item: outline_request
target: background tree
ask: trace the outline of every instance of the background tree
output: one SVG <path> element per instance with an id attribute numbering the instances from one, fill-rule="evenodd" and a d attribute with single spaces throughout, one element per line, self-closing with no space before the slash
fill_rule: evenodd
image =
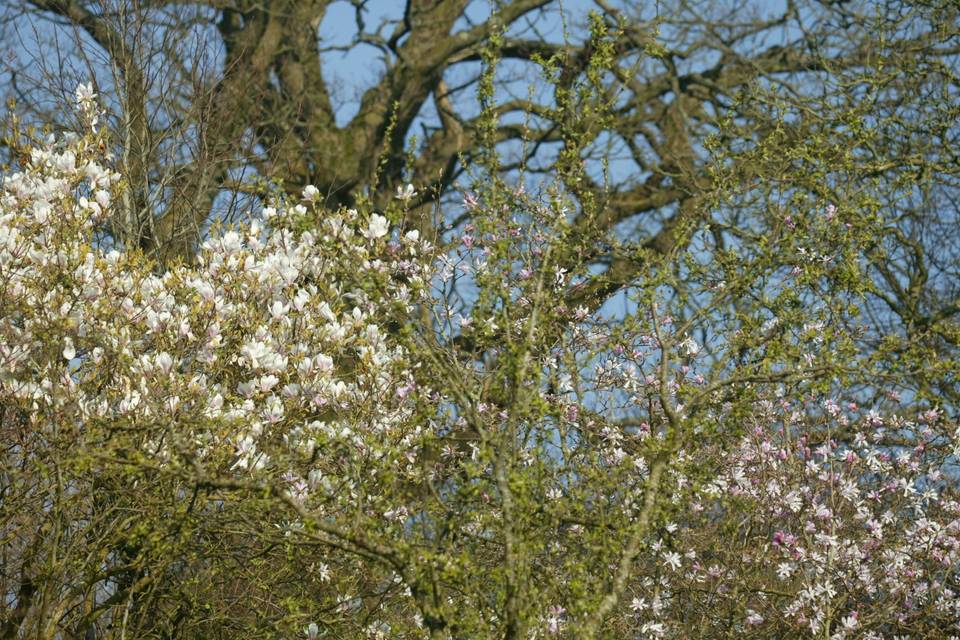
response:
<path id="1" fill-rule="evenodd" d="M 328 205 L 350 204 L 366 197 L 380 207 L 410 178 L 420 187 L 410 212 L 425 232 L 436 222 L 427 210 L 458 181 L 470 188 L 463 163 L 491 143 L 510 155 L 499 169 L 507 175 L 521 165 L 529 178 L 584 162 L 585 172 L 568 172 L 581 257 L 594 264 L 590 280 L 567 303 L 597 308 L 651 265 L 647 255 L 668 255 L 691 227 L 712 229 L 719 247 L 742 241 L 759 212 L 783 205 L 783 196 L 831 202 L 839 180 L 858 179 L 867 191 L 882 183 L 873 208 L 888 222 L 870 253 L 873 290 L 864 310 L 884 324 L 888 358 L 909 349 L 955 353 L 957 300 L 955 218 L 958 19 L 955 3 L 843 2 L 617 4 L 597 1 L 562 8 L 549 0 L 518 0 L 487 5 L 459 0 L 406 3 L 394 13 L 354 1 L 355 26 L 348 42 L 330 42 L 317 34 L 328 13 L 346 10 L 344 2 L 106 2 L 102 0 L 38 0 L 7 5 L 7 45 L 16 51 L 8 65 L 8 92 L 28 120 L 57 127 L 70 123 L 54 108 L 79 80 L 92 75 L 111 108 L 112 143 L 130 188 L 110 229 L 118 242 L 142 246 L 161 260 L 191 256 L 209 222 L 235 212 L 242 193 L 263 194 L 263 178 L 291 185 L 316 184 Z M 723 152 L 741 181 L 776 172 L 737 205 L 735 215 L 719 224 L 699 205 L 717 186 L 711 155 Z M 337 86 L 326 71 L 333 55 L 375 49 L 374 82 L 365 87 Z M 920 393 L 956 396 L 956 378 L 930 370 L 913 383 Z M 480 63 L 492 37 L 500 64 L 492 88 L 481 87 Z M 796 169 L 810 162 L 803 144 L 819 149 L 819 174 L 801 183 Z M 478 116 L 475 99 L 486 91 L 498 117 L 494 123 Z M 729 148 L 738 139 L 764 142 L 765 157 Z M 446 223 L 467 224 L 470 213 L 448 208 Z M 348 91 L 358 94 L 355 114 L 341 106 Z M 596 30 L 612 34 L 602 51 L 596 50 Z M 584 199 L 597 199 L 596 214 L 587 214 Z M 845 162 L 857 171 L 832 171 Z M 590 108 L 594 89 L 604 97 Z"/>

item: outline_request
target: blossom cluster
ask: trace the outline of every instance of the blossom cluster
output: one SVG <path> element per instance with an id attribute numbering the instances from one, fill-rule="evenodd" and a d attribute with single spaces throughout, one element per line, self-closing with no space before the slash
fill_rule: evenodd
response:
<path id="1" fill-rule="evenodd" d="M 893 415 L 883 418 L 876 412 L 860 412 L 852 402 L 849 410 L 828 399 L 819 419 L 813 420 L 817 408 L 781 399 L 777 402 L 759 402 L 750 420 L 752 426 L 736 445 L 698 451 L 696 463 L 716 469 L 684 497 L 688 508 L 661 532 L 651 546 L 650 568 L 658 579 L 643 578 L 635 586 L 630 606 L 641 631 L 651 637 L 675 637 L 697 617 L 702 629 L 736 628 L 744 637 L 813 637 L 878 639 L 891 636 L 930 637 L 949 628 L 959 634 L 960 596 L 957 571 L 960 566 L 960 504 L 952 487 L 952 462 L 958 441 L 937 436 L 931 425 Z"/>
<path id="2" fill-rule="evenodd" d="M 300 501 L 326 480 L 325 451 L 346 449 L 357 456 L 405 455 L 415 441 L 404 429 L 416 386 L 408 359 L 385 323 L 401 324 L 429 289 L 431 248 L 414 230 L 393 238 L 385 216 L 348 210 L 320 215 L 308 185 L 301 202 L 280 200 L 264 208 L 262 219 L 214 231 L 191 263 L 159 268 L 137 252 L 115 247 L 104 233 L 123 181 L 105 166 L 96 131 L 98 114 L 89 86 L 77 91 L 78 106 L 89 127 L 87 135 L 52 138 L 33 150 L 17 172 L 3 179 L 0 206 L 0 399 L 21 408 L 37 432 L 76 428 L 81 440 L 96 428 L 133 430 L 142 453 L 162 462 L 187 460 L 212 474 L 266 471 L 281 478 Z"/>

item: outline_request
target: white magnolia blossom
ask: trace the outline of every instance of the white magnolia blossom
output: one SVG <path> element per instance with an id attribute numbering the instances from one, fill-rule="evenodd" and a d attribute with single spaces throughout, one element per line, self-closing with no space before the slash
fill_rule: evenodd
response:
<path id="1" fill-rule="evenodd" d="M 412 184 L 407 184 L 404 186 L 398 186 L 396 190 L 396 199 L 406 202 L 410 201 L 413 198 L 417 196 L 417 192 Z"/>
<path id="2" fill-rule="evenodd" d="M 373 240 L 383 237 L 389 232 L 389 223 L 385 217 L 374 213 L 370 218 L 367 229 L 364 233 L 364 237 Z"/>
<path id="3" fill-rule="evenodd" d="M 378 240 L 391 232 L 387 219 L 374 213 L 363 227 L 356 210 L 328 217 L 315 232 L 298 232 L 285 225 L 308 213 L 302 205 L 276 201 L 264 209 L 265 228 L 257 221 L 216 232 L 203 244 L 194 265 L 179 265 L 158 272 L 138 254 L 100 246 L 95 234 L 116 199 L 120 176 L 107 169 L 97 143 L 95 94 L 89 84 L 77 88 L 78 109 L 89 127 L 88 135 L 53 139 L 31 152 L 29 162 L 3 180 L 0 207 L 0 341 L 21 350 L 4 347 L 4 373 L 0 378 L 0 401 L 25 406 L 38 430 L 61 420 L 152 425 L 165 416 L 177 415 L 178 432 L 160 448 L 147 441 L 145 452 L 171 454 L 170 445 L 189 450 L 193 460 L 235 473 L 266 471 L 289 454 L 277 446 L 311 450 L 344 442 L 365 452 L 388 451 L 412 465 L 406 454 L 415 443 L 399 430 L 415 399 L 386 389 L 415 388 L 405 353 L 376 322 L 416 303 L 430 285 L 429 248 L 414 232 L 405 235 L 403 252 L 389 254 Z M 327 463 L 314 455 L 314 469 L 300 469 L 288 481 L 302 500 L 311 492 L 306 477 Z M 375 297 L 364 289 L 369 264 L 377 264 Z M 302 197 L 313 203 L 320 195 L 315 186 L 306 186 Z"/>

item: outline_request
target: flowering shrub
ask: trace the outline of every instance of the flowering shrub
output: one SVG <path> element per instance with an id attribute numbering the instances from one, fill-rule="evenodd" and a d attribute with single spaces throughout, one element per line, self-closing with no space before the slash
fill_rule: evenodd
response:
<path id="1" fill-rule="evenodd" d="M 386 219 L 375 214 L 362 218 L 354 209 L 318 220 L 311 188 L 304 189 L 304 203 L 280 202 L 264 211 L 266 226 L 257 221 L 213 233 L 192 264 L 159 271 L 136 252 L 119 250 L 97 235 L 123 179 L 104 166 L 96 130 L 97 113 L 90 88 L 80 87 L 76 98 L 91 130 L 84 136 L 66 136 L 33 149 L 20 170 L 4 179 L 0 218 L 0 395 L 8 437 L 24 439 L 9 453 L 21 464 L 41 466 L 56 442 L 64 442 L 76 457 L 66 490 L 89 495 L 118 465 L 143 463 L 175 476 L 189 475 L 195 482 L 219 483 L 256 476 L 293 502 L 324 512 L 352 499 L 343 486 L 345 469 L 375 461 L 385 469 L 404 468 L 412 464 L 420 438 L 409 422 L 415 386 L 409 360 L 384 324 L 405 318 L 430 285 L 429 246 L 412 230 L 393 241 Z M 85 531 L 84 506 L 64 526 Z"/>
<path id="2" fill-rule="evenodd" d="M 660 298 L 668 280 L 655 278 L 617 323 L 588 305 L 557 302 L 580 296 L 587 264 L 567 269 L 574 233 L 559 195 L 549 207 L 518 191 L 465 199 L 477 220 L 443 250 L 370 210 L 320 211 L 317 189 L 307 185 L 299 202 L 277 200 L 243 226 L 214 229 L 193 263 L 158 267 L 136 250 L 115 247 L 102 229 L 124 184 L 101 151 L 94 95 L 82 86 L 76 98 L 90 130 L 36 146 L 4 181 L 0 201 L 0 391 L 4 452 L 3 548 L 16 570 L 5 569 L 5 636 L 262 637 L 615 637 L 670 638 L 736 636 L 837 638 L 946 637 L 959 632 L 960 505 L 955 493 L 956 425 L 938 410 L 904 407 L 900 414 L 842 406 L 820 388 L 835 340 L 817 318 L 833 299 L 757 327 L 731 328 L 725 316 L 707 333 L 708 313 L 675 319 Z M 815 291 L 828 275 L 818 259 L 815 272 L 787 268 L 799 280 L 768 280 L 767 291 Z M 750 330 L 783 335 L 765 339 L 760 366 L 732 362 Z M 709 279 L 696 298 L 717 305 L 729 295 L 705 269 L 693 264 L 684 277 Z M 452 283 L 470 277 L 477 293 L 458 307 Z M 400 188 L 390 216 L 405 211 L 415 191 Z"/>
<path id="3" fill-rule="evenodd" d="M 151 427 L 141 449 L 162 461 L 175 453 L 216 470 L 246 471 L 270 467 L 272 449 L 300 450 L 308 459 L 321 444 L 334 439 L 373 453 L 396 436 L 410 410 L 403 390 L 414 384 L 402 349 L 388 340 L 381 322 L 406 315 L 429 286 L 429 268 L 421 256 L 428 247 L 414 230 L 391 244 L 386 219 L 375 214 L 362 221 L 355 210 L 324 218 L 316 230 L 304 229 L 313 214 L 306 205 L 281 203 L 266 210 L 267 228 L 255 220 L 238 229 L 219 232 L 200 249 L 196 266 L 179 266 L 157 273 L 136 253 L 103 248 L 94 238 L 96 224 L 103 219 L 120 178 L 101 166 L 94 140 L 69 137 L 33 151 L 24 170 L 4 180 L 2 274 L 4 391 L 28 413 L 35 429 L 45 431 L 66 414 L 74 417 L 61 427 L 108 422 Z M 81 109 L 90 110 L 90 93 L 77 90 Z M 307 477 L 295 477 L 289 482 L 306 485 Z"/>
<path id="4" fill-rule="evenodd" d="M 803 404 L 783 399 L 762 404 L 750 419 L 752 431 L 731 447 L 698 454 L 700 465 L 708 458 L 715 471 L 685 497 L 689 511 L 667 526 L 657 543 L 664 561 L 649 570 L 661 579 L 638 584 L 630 604 L 637 626 L 658 637 L 691 636 L 714 637 L 732 628 L 743 637 L 781 637 L 878 638 L 905 634 L 911 637 L 940 637 L 956 631 L 960 602 L 956 572 L 960 562 L 960 505 L 944 471 L 944 455 L 957 459 L 958 438 L 935 441 L 930 427 L 891 416 L 882 421 L 876 414 L 855 418 L 828 401 L 829 414 L 818 420 L 808 419 L 814 411 Z M 915 445 L 897 450 L 876 445 L 892 429 Z"/>

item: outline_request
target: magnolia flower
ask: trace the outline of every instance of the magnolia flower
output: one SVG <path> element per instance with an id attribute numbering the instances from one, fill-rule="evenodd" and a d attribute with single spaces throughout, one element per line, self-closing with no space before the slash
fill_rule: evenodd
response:
<path id="1" fill-rule="evenodd" d="M 698 343 L 691 338 L 687 337 L 679 344 L 684 350 L 685 354 L 689 356 L 696 356 L 699 352 L 701 347 Z"/>
<path id="2" fill-rule="evenodd" d="M 794 564 L 787 562 L 783 562 L 778 565 L 777 570 L 777 574 L 780 579 L 786 579 L 790 577 L 793 573 L 795 569 Z"/>
<path id="3" fill-rule="evenodd" d="M 336 316 L 326 301 L 323 301 L 318 305 L 317 310 L 320 316 L 327 321 L 332 323 L 336 321 Z"/>
<path id="4" fill-rule="evenodd" d="M 310 184 L 311 185 L 307 185 L 303 188 L 302 195 L 303 199 L 310 202 L 316 202 L 319 198 L 320 192 L 314 185 Z"/>
<path id="5" fill-rule="evenodd" d="M 203 300 L 209 302 L 214 300 L 216 292 L 212 284 L 205 280 L 197 278 L 189 283 L 193 287 Z"/>
<path id="6" fill-rule="evenodd" d="M 795 513 L 799 512 L 802 506 L 802 498 L 796 491 L 792 491 L 785 497 L 784 501 L 790 510 Z"/>
<path id="7" fill-rule="evenodd" d="M 389 231 L 389 224 L 386 218 L 377 214 L 373 214 L 369 221 L 367 230 L 363 234 L 365 238 L 372 240 L 380 238 L 386 235 Z"/>
<path id="8" fill-rule="evenodd" d="M 671 569 L 676 570 L 680 568 L 681 564 L 681 557 L 679 553 L 673 552 L 664 552 L 663 557 L 667 565 L 671 567 Z"/>
<path id="9" fill-rule="evenodd" d="M 173 357 L 168 352 L 161 352 L 155 355 L 155 366 L 161 373 L 166 374 L 170 372 L 174 364 Z"/>
<path id="10" fill-rule="evenodd" d="M 270 313 L 273 318 L 278 319 L 285 317 L 289 309 L 289 305 L 284 304 L 281 300 L 276 300 L 270 305 L 269 309 Z"/>
<path id="11" fill-rule="evenodd" d="M 554 272 L 555 283 L 558 287 L 562 285 L 566 279 L 567 269 L 562 267 L 556 266 Z"/>
<path id="12" fill-rule="evenodd" d="M 418 194 L 412 184 L 408 184 L 404 187 L 398 186 L 396 192 L 395 198 L 404 202 L 407 202 L 413 198 Z"/>
<path id="13" fill-rule="evenodd" d="M 91 102 L 95 99 L 96 95 L 93 88 L 92 83 L 88 82 L 89 83 L 81 83 L 76 87 L 75 94 L 77 102 L 82 104 Z"/>
<path id="14" fill-rule="evenodd" d="M 66 173 L 72 172 L 76 167 L 76 156 L 73 152 L 69 150 L 55 156 L 54 157 L 54 162 L 55 168 L 59 171 Z"/>
<path id="15" fill-rule="evenodd" d="M 560 606 L 554 606 L 550 608 L 550 614 L 547 620 L 548 633 L 554 635 L 560 633 L 564 621 L 563 617 L 566 611 L 564 607 Z"/>
<path id="16" fill-rule="evenodd" d="M 858 612 L 854 611 L 849 615 L 842 619 L 842 623 L 845 630 L 852 630 L 856 629 L 859 625 L 858 616 Z"/>
<path id="17" fill-rule="evenodd" d="M 316 370 L 322 373 L 325 373 L 333 370 L 333 359 L 329 356 L 321 353 L 321 354 L 316 355 L 313 361 Z"/>
<path id="18" fill-rule="evenodd" d="M 241 353 L 247 360 L 251 368 L 257 368 L 261 365 L 261 361 L 272 355 L 272 350 L 263 342 L 254 340 L 246 344 L 241 347 Z"/>
<path id="19" fill-rule="evenodd" d="M 329 567 L 326 563 L 321 563 L 318 567 L 318 571 L 321 582 L 328 582 L 330 579 L 330 572 Z"/>
<path id="20" fill-rule="evenodd" d="M 68 336 L 65 340 L 65 346 L 62 352 L 64 359 L 68 361 L 73 360 L 76 356 L 76 351 L 73 342 Z"/>
<path id="21" fill-rule="evenodd" d="M 256 382 L 259 387 L 260 391 L 265 393 L 268 392 L 275 386 L 279 383 L 279 378 L 273 375 L 267 375 L 259 378 Z"/>
<path id="22" fill-rule="evenodd" d="M 94 192 L 94 197 L 97 203 L 103 208 L 109 207 L 111 200 L 111 193 L 103 189 L 99 189 Z"/>
<path id="23" fill-rule="evenodd" d="M 272 395 L 267 398 L 265 403 L 265 407 L 262 413 L 263 418 L 269 423 L 276 423 L 283 419 L 285 413 L 283 404 L 279 397 Z"/>

